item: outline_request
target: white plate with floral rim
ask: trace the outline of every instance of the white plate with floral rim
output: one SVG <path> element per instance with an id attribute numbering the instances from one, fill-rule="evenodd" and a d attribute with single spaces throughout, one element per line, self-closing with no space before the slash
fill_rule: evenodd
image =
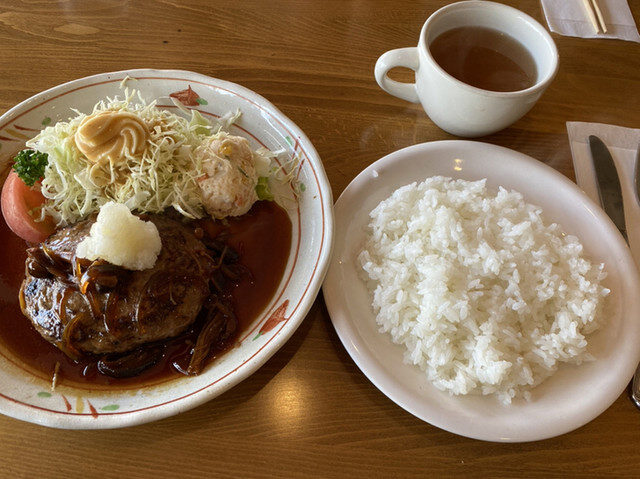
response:
<path id="1" fill-rule="evenodd" d="M 323 294 L 334 326 L 345 348 L 359 367 L 378 389 L 403 408 L 428 423 L 463 436 L 491 441 L 516 442 L 545 439 L 571 431 L 592 420 L 610 406 L 624 391 L 640 359 L 640 323 L 637 319 L 640 309 L 640 280 L 629 250 L 622 237 L 606 214 L 571 181 L 545 164 L 518 152 L 486 143 L 467 141 L 439 141 L 412 146 L 392 153 L 374 163 L 358 175 L 343 192 L 335 205 L 336 239 L 332 260 L 323 287 Z M 452 396 L 435 388 L 419 368 L 403 363 L 403 346 L 393 344 L 389 335 L 379 333 L 369 293 L 360 275 L 356 257 L 363 247 L 370 210 L 400 187 L 436 175 L 472 180 L 487 178 L 487 186 L 496 189 L 500 186 L 522 192 L 525 200 L 542 207 L 546 221 L 558 222 L 567 233 L 574 234 L 580 239 L 588 256 L 596 262 L 604 262 L 607 276 L 603 284 L 612 290 L 605 303 L 602 327 L 590 336 L 588 350 L 596 359 L 579 365 L 562 364 L 556 373 L 531 391 L 531 400 L 517 399 L 505 407 L 493 396 Z"/>
<path id="2" fill-rule="evenodd" d="M 6 172 L 14 153 L 24 148 L 24 142 L 45 126 L 74 116 L 71 108 L 90 114 L 95 103 L 106 97 L 123 96 L 121 82 L 128 76 L 127 86 L 138 90 L 146 101 L 157 100 L 161 107 L 176 110 L 170 96 L 178 99 L 189 108 L 197 108 L 204 116 L 217 117 L 239 109 L 243 116 L 229 129 L 230 133 L 247 137 L 254 149 L 263 146 L 273 151 L 284 150 L 284 157 L 299 158 L 299 179 L 306 188 L 288 212 L 292 225 L 291 248 L 283 277 L 268 305 L 239 337 L 235 346 L 211 364 L 198 376 L 166 380 L 157 384 L 109 390 L 61 384 L 51 391 L 51 379 L 25 366 L 11 350 L 0 344 L 0 413 L 16 418 L 52 427 L 75 429 L 115 428 L 147 422 L 183 412 L 217 396 L 251 375 L 285 343 L 304 319 L 316 297 L 327 269 L 333 243 L 333 215 L 332 194 L 320 158 L 310 141 L 299 128 L 263 97 L 239 85 L 188 71 L 140 69 L 94 75 L 57 86 L 27 99 L 0 117 L 0 172 Z"/>

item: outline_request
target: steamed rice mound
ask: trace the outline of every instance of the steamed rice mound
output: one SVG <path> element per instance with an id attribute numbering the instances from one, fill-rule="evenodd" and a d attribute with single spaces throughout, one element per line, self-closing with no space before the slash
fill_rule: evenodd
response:
<path id="1" fill-rule="evenodd" d="M 541 209 L 524 201 L 522 194 L 502 188 L 492 193 L 486 188 L 485 180 L 471 182 L 442 177 L 435 177 L 399 188 L 371 212 L 368 239 L 357 259 L 364 271 L 380 331 L 391 335 L 392 341 L 405 347 L 405 361 L 421 368 L 435 387 L 453 394 L 496 394 L 506 405 L 515 397 L 529 397 L 528 390 L 550 376 L 562 362 L 575 363 L 591 359 L 587 351 L 587 335 L 597 329 L 602 303 L 609 290 L 600 285 L 605 276 L 602 264 L 593 264 L 582 256 L 582 246 L 576 237 L 564 234 L 558 225 L 544 223 Z"/>

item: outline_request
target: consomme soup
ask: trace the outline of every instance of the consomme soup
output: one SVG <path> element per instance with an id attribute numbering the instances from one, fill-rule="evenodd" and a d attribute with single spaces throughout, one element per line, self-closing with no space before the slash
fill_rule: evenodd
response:
<path id="1" fill-rule="evenodd" d="M 501 92 L 517 91 L 526 89 L 536 84 L 537 70 L 535 62 L 530 52 L 518 41 L 504 33 L 491 28 L 475 27 L 460 27 L 449 30 L 436 37 L 428 47 L 434 59 L 448 74 L 461 81 L 474 87 L 486 90 Z"/>

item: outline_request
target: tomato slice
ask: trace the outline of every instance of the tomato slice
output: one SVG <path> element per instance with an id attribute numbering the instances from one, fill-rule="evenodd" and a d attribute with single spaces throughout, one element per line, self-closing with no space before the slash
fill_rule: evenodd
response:
<path id="1" fill-rule="evenodd" d="M 52 219 L 48 217 L 43 221 L 35 221 L 33 217 L 28 213 L 34 209 L 43 204 L 46 200 L 42 194 L 36 189 L 28 187 L 13 170 L 9 174 L 2 189 L 1 200 L 1 209 L 6 223 L 15 234 L 27 241 L 31 243 L 38 243 L 43 241 L 55 231 L 55 225 Z"/>

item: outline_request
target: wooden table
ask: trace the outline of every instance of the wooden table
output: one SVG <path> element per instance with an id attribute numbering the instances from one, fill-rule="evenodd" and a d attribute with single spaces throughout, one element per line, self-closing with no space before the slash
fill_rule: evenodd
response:
<path id="1" fill-rule="evenodd" d="M 386 398 L 362 374 L 340 344 L 320 295 L 297 333 L 257 373 L 223 395 L 191 411 L 161 421 L 120 430 L 92 431 L 54 430 L 0 416 L 0 477 L 363 477 L 460 476 L 477 477 L 640 476 L 640 414 L 623 394 L 607 411 L 584 427 L 555 439 L 525 444 L 494 444 L 456 436 L 416 419 Z M 441 0 L 263 1 L 222 2 L 162 0 L 96 0 L 90 1 L 4 0 L 0 8 L 0 112 L 38 92 L 69 80 L 101 72 L 143 67 L 191 70 L 244 85 L 269 99 L 307 133 L 321 155 L 336 198 L 361 170 L 388 152 L 416 143 L 453 138 L 436 127 L 418 106 L 396 99 L 379 89 L 372 76 L 376 58 L 387 49 L 414 45 L 426 16 L 448 2 Z M 594 121 L 640 128 L 640 45 L 628 42 L 554 36 L 561 58 L 559 73 L 550 88 L 530 113 L 509 129 L 482 139 L 533 156 L 574 179 L 565 121 Z M 503 0 L 544 22 L 538 0 Z M 637 22 L 640 18 L 640 3 L 630 1 Z"/>

